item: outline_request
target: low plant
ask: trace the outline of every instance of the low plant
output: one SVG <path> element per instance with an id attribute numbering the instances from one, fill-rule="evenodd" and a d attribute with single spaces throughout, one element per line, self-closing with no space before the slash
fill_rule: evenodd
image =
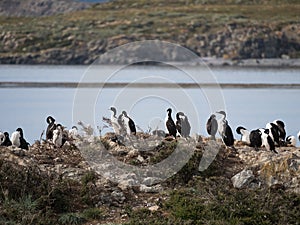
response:
<path id="1" fill-rule="evenodd" d="M 85 220 L 80 214 L 76 213 L 65 213 L 67 214 L 63 214 L 58 220 L 59 224 L 64 225 L 77 225 L 81 224 L 86 221 Z"/>

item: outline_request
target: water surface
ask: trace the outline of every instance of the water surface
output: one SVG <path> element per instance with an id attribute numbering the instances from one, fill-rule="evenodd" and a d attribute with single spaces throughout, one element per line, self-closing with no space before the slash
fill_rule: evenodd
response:
<path id="1" fill-rule="evenodd" d="M 285 121 L 288 134 L 296 135 L 300 128 L 299 118 L 300 108 L 297 103 L 300 92 L 299 88 L 241 88 L 240 84 L 300 84 L 299 69 L 243 68 L 221 67 L 212 69 L 212 73 L 215 77 L 217 83 L 224 84 L 229 83 L 237 85 L 233 88 L 226 88 L 222 90 L 229 122 L 234 131 L 239 124 L 251 129 L 264 127 L 266 123 L 278 119 Z M 189 117 L 192 127 L 192 132 L 206 135 L 205 124 L 212 110 L 203 89 L 199 88 L 139 88 L 122 87 L 114 88 L 94 88 L 92 92 L 96 94 L 95 99 L 86 99 L 86 104 L 81 105 L 82 110 L 93 111 L 94 117 L 90 122 L 93 126 L 103 126 L 102 116 L 111 117 L 108 108 L 112 105 L 116 106 L 119 111 L 126 110 L 143 131 L 158 128 L 164 129 L 164 121 L 166 114 L 166 110 L 169 106 L 178 111 L 184 111 Z M 72 119 L 74 113 L 73 108 L 74 97 L 80 91 L 89 93 L 92 89 L 61 88 L 52 87 L 50 88 L 0 88 L 2 112 L 0 122 L 0 130 L 12 132 L 18 127 L 23 127 L 26 137 L 31 143 L 40 137 L 41 132 L 46 128 L 45 118 L 49 115 L 54 116 L 58 121 L 69 128 L 75 123 Z M 0 67 L 0 82 L 73 82 L 78 83 L 85 76 L 88 67 L 84 66 L 14 66 L 6 65 Z M 104 76 L 109 78 L 106 82 L 113 83 L 120 82 L 137 83 L 161 82 L 170 83 L 194 83 L 193 79 L 181 70 L 167 67 L 139 66 L 125 68 L 108 76 L 106 72 L 112 71 L 110 67 L 104 66 L 96 69 L 96 73 L 88 79 L 88 82 L 96 82 L 103 81 Z M 189 67 L 184 69 L 200 75 L 204 72 L 196 67 Z M 202 83 L 210 83 L 211 79 L 203 76 Z M 88 101 L 92 101 L 93 108 L 85 109 L 91 105 Z M 104 132 L 111 131 L 105 128 Z M 235 133 L 235 138 L 239 138 Z M 213 91 L 212 87 L 209 91 Z"/>

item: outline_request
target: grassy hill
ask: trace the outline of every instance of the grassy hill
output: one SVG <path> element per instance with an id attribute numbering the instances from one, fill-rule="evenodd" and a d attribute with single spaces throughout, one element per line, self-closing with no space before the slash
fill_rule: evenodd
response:
<path id="1" fill-rule="evenodd" d="M 300 8 L 300 2 L 296 0 L 227 0 L 223 1 L 207 0 L 164 1 L 160 0 L 149 1 L 125 0 L 117 0 L 106 3 L 95 4 L 89 9 L 52 16 L 36 17 L 0 17 L 0 27 L 2 31 L 0 35 L 0 55 L 1 63 L 47 63 L 86 64 L 90 63 L 100 54 L 122 44 L 138 40 L 155 39 L 173 42 L 184 46 L 192 50 L 197 54 L 204 57 L 211 57 L 235 59 L 252 58 L 279 58 L 285 56 L 298 59 L 300 55 L 300 18 L 299 14 Z M 55 60 L 57 54 L 64 56 Z"/>

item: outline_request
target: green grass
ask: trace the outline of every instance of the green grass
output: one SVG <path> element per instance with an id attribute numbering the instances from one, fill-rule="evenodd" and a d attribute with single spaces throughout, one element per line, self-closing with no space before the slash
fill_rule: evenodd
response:
<path id="1" fill-rule="evenodd" d="M 278 190 L 263 189 L 257 190 L 237 190 L 231 187 L 227 179 L 217 178 L 210 178 L 205 181 L 200 180 L 194 180 L 191 186 L 172 191 L 168 194 L 168 198 L 159 211 L 153 213 L 147 209 L 142 209 L 130 212 L 129 215 L 130 220 L 127 224 L 221 224 L 237 224 L 241 225 L 252 224 L 298 224 L 300 216 L 300 195 L 289 193 Z"/>

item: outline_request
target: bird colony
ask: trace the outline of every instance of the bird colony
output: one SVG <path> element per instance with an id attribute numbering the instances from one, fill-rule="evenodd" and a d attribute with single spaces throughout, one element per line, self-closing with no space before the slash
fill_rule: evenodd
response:
<path id="1" fill-rule="evenodd" d="M 265 128 L 258 128 L 253 130 L 249 130 L 242 126 L 238 126 L 235 132 L 241 136 L 240 142 L 252 147 L 258 151 L 262 149 L 278 154 L 277 147 L 288 146 L 295 147 L 298 138 L 300 142 L 300 130 L 296 137 L 286 134 L 285 123 L 281 120 L 275 120 L 272 122 L 268 122 L 265 126 Z M 179 112 L 176 113 L 176 123 L 173 119 L 172 114 L 172 108 L 166 109 L 165 130 L 156 130 L 152 131 L 152 135 L 170 139 L 175 139 L 182 138 L 188 141 L 191 137 L 191 125 L 186 114 Z M 137 135 L 137 127 L 133 119 L 124 111 L 118 115 L 116 107 L 112 107 L 109 109 L 111 112 L 111 118 L 103 117 L 103 121 L 114 130 L 114 134 L 111 139 L 115 142 L 121 145 L 126 139 Z M 217 141 L 216 136 L 219 135 L 224 145 L 229 148 L 234 149 L 235 141 L 233 133 L 228 121 L 225 111 L 217 111 L 208 118 L 206 125 L 206 130 L 211 141 Z M 56 122 L 56 121 L 52 116 L 48 116 L 46 119 L 47 126 L 45 136 L 45 141 L 53 145 L 54 148 L 60 148 L 67 142 L 71 142 L 78 139 L 81 136 L 76 125 L 69 130 L 61 124 Z M 30 150 L 30 145 L 26 140 L 24 136 L 24 132 L 22 128 L 18 128 L 11 134 L 11 138 L 8 132 L 0 132 L 0 140 L 1 146 L 12 146 L 26 150 Z M 93 135 L 93 130 L 91 126 L 87 126 L 82 122 L 77 123 L 81 126 L 86 135 Z M 41 139 L 44 134 L 44 132 L 42 132 Z"/>

